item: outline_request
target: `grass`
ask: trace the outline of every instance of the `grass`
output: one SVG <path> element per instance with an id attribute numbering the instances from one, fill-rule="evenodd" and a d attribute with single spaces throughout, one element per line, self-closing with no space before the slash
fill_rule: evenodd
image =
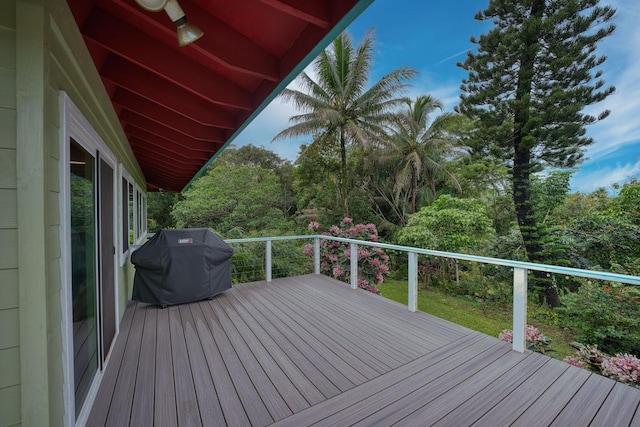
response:
<path id="1" fill-rule="evenodd" d="M 503 330 L 512 328 L 512 320 L 511 307 L 497 304 L 479 301 L 466 296 L 457 296 L 446 294 L 430 287 L 430 289 L 420 290 L 418 294 L 418 309 L 422 311 L 471 329 L 495 337 Z M 552 311 L 530 304 L 528 311 L 529 323 L 535 325 L 541 332 L 552 340 L 551 346 L 554 351 L 550 356 L 562 359 L 568 355 L 572 355 L 576 352 L 569 344 L 573 339 L 569 331 L 554 325 L 556 319 Z M 400 303 L 407 304 L 408 290 L 406 281 L 387 279 L 379 288 L 383 296 Z"/>

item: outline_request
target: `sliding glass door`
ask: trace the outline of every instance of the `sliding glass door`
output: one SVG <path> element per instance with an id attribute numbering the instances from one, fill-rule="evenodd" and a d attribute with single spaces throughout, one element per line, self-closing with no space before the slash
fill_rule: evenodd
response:
<path id="1" fill-rule="evenodd" d="M 73 328 L 73 365 L 75 408 L 77 418 L 80 412 L 98 372 L 103 366 L 116 335 L 117 323 L 115 278 L 114 203 L 115 199 L 114 176 L 114 167 L 108 162 L 101 158 L 99 152 L 91 152 L 72 137 L 69 142 L 70 245 L 71 267 L 71 304 Z"/>
<path id="2" fill-rule="evenodd" d="M 97 290 L 97 257 L 96 236 L 97 232 L 96 215 L 96 175 L 95 158 L 71 138 L 70 145 L 70 213 L 72 290 L 73 350 L 75 405 L 77 418 L 99 368 L 99 340 Z"/>

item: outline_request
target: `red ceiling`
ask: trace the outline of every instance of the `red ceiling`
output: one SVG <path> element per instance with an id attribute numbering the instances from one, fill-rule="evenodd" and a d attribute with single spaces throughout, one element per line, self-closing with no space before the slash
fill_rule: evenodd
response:
<path id="1" fill-rule="evenodd" d="M 138 161 L 146 177 L 150 190 L 181 191 L 210 159 L 274 95 L 274 91 L 293 77 L 292 73 L 311 52 L 317 51 L 320 42 L 329 43 L 328 36 L 333 36 L 373 0 L 178 0 L 190 21 L 203 30 L 205 35 L 194 43 L 182 48 L 178 47 L 175 27 L 164 12 L 146 12 L 132 0 L 67 0 Z"/>

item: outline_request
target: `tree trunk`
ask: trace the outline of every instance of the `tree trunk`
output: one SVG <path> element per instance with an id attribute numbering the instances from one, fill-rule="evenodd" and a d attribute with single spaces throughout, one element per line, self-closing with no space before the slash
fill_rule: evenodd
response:
<path id="1" fill-rule="evenodd" d="M 417 189 L 418 184 L 417 181 L 417 174 L 414 167 L 413 169 L 412 167 L 412 196 L 411 213 L 414 214 L 416 213 L 416 209 Z"/>
<path id="2" fill-rule="evenodd" d="M 344 128 L 340 127 L 340 143 L 341 165 L 341 172 L 340 193 L 342 198 L 343 212 L 344 217 L 349 217 L 348 200 L 347 173 L 346 149 L 346 145 L 344 133 Z"/>
<path id="3" fill-rule="evenodd" d="M 523 48 L 518 77 L 515 101 L 513 143 L 514 153 L 513 172 L 513 196 L 518 224 L 529 261 L 536 263 L 544 263 L 543 248 L 541 240 L 541 231 L 533 207 L 530 189 L 530 181 L 532 170 L 531 157 L 534 144 L 531 140 L 534 136 L 529 133 L 530 107 L 530 97 L 532 93 L 532 77 L 535 72 L 535 60 L 538 47 L 538 31 L 534 30 L 538 26 L 524 25 L 523 30 Z M 544 287 L 544 293 L 540 300 L 546 300 L 550 307 L 556 307 L 560 305 L 559 297 L 555 286 L 544 272 L 534 272 L 534 285 Z M 534 0 L 531 9 L 531 16 L 541 19 L 545 6 L 545 0 Z"/>

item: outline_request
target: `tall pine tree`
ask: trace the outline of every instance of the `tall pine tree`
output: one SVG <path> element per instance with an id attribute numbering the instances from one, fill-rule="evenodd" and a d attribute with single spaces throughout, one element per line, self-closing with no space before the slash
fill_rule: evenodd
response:
<path id="1" fill-rule="evenodd" d="M 594 116 L 583 112 L 585 107 L 603 100 L 614 91 L 614 87 L 606 87 L 599 68 L 607 58 L 596 55 L 596 44 L 614 31 L 615 27 L 609 22 L 616 11 L 611 7 L 598 5 L 599 0 L 491 0 L 487 9 L 478 13 L 476 19 L 482 21 L 493 20 L 494 26 L 489 32 L 471 40 L 477 47 L 477 53 L 468 52 L 465 62 L 459 65 L 469 73 L 467 79 L 463 80 L 459 111 L 475 119 L 479 127 L 472 142 L 475 150 L 499 159 L 511 168 L 514 200 L 517 220 L 530 262 L 545 262 L 544 240 L 545 231 L 537 219 L 531 197 L 530 184 L 531 175 L 548 167 L 562 168 L 573 167 L 582 161 L 584 148 L 594 142 L 586 135 L 585 126 L 607 117 L 609 110 Z M 560 302 L 554 285 L 542 275 L 536 275 L 537 283 L 544 287 L 544 297 L 550 306 L 558 306 Z"/>

